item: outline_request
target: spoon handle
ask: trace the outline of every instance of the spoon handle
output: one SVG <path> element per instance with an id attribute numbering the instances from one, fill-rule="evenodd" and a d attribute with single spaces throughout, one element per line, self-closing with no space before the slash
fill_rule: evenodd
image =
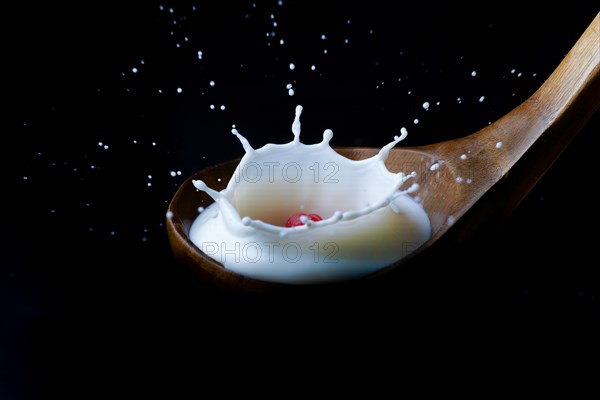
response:
<path id="1" fill-rule="evenodd" d="M 461 242 L 473 237 L 479 232 L 493 230 L 502 224 L 538 182 L 600 106 L 600 12 L 594 19 L 550 76 L 530 98 L 498 120 L 475 133 L 462 138 L 443 149 L 455 158 L 466 148 L 477 148 L 477 159 L 472 167 L 479 179 L 474 179 L 467 197 L 472 200 L 462 205 L 469 211 L 453 228 L 454 234 L 448 236 L 448 242 Z"/>
<path id="2" fill-rule="evenodd" d="M 545 120 L 552 124 L 559 124 L 562 131 L 573 135 L 579 131 L 600 105 L 600 11 L 563 60 L 544 83 L 531 97 L 526 104 L 531 108 L 533 113 L 538 113 Z"/>
<path id="3" fill-rule="evenodd" d="M 600 14 L 599 12 L 565 57 L 548 78 L 530 98 L 490 126 L 478 132 L 480 139 L 484 138 L 491 145 L 499 143 L 504 150 L 500 166 L 503 175 L 530 150 L 531 146 L 542 138 L 554 144 L 543 150 L 544 154 L 536 154 L 538 177 L 553 163 L 600 106 Z"/>

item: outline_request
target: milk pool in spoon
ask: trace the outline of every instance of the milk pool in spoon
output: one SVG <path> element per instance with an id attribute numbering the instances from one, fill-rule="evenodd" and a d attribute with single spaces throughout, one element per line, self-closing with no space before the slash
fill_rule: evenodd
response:
<path id="1" fill-rule="evenodd" d="M 425 210 L 414 195 L 419 186 L 413 182 L 416 174 L 393 173 L 387 169 L 385 162 L 391 148 L 406 137 L 405 129 L 373 157 L 362 160 L 351 160 L 337 153 L 329 144 L 333 134 L 331 130 L 325 130 L 322 142 L 308 145 L 300 142 L 302 106 L 297 106 L 292 126 L 293 140 L 284 144 L 268 144 L 258 149 L 251 148 L 250 142 L 235 129 L 231 131 L 242 143 L 245 153 L 223 191 L 213 190 L 200 180 L 191 181 L 196 189 L 206 192 L 215 201 L 204 209 L 201 208 L 189 231 L 190 240 L 203 252 L 229 270 L 248 277 L 269 282 L 308 284 L 342 281 L 365 277 L 405 257 L 428 240 L 431 234 L 431 225 Z M 285 227 L 288 217 L 300 212 L 317 214 L 323 219 L 319 221 L 303 218 L 303 226 Z"/>

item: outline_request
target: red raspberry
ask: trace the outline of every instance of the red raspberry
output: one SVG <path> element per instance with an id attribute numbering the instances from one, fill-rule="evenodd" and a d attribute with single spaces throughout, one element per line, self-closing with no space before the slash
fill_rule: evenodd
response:
<path id="1" fill-rule="evenodd" d="M 319 221 L 323 219 L 318 215 L 313 213 L 309 214 L 303 213 L 296 213 L 289 217 L 286 223 L 285 227 L 293 227 L 297 226 L 304 225 L 304 224 L 301 219 L 301 217 L 306 217 L 313 221 Z"/>

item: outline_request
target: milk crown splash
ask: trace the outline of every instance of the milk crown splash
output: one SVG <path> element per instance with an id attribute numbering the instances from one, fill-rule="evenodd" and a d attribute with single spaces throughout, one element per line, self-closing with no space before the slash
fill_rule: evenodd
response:
<path id="1" fill-rule="evenodd" d="M 284 144 L 268 144 L 256 150 L 235 128 L 231 131 L 241 142 L 245 153 L 224 190 L 218 191 L 210 188 L 202 181 L 194 180 L 193 185 L 216 201 L 200 214 L 190 229 L 190 238 L 202 251 L 235 272 L 262 280 L 295 283 L 307 283 L 349 279 L 369 274 L 403 257 L 428 239 L 430 234 L 429 220 L 421 205 L 408 195 L 418 189 L 416 182 L 401 190 L 402 185 L 416 174 L 391 173 L 384 164 L 391 149 L 407 136 L 405 129 L 373 157 L 363 160 L 351 160 L 337 153 L 329 144 L 334 134 L 330 129 L 325 130 L 321 143 L 307 145 L 300 141 L 302 107 L 297 105 L 292 126 L 293 140 Z M 290 228 L 284 227 L 287 217 L 298 212 L 316 213 L 324 218 L 320 221 L 308 221 L 303 225 Z"/>

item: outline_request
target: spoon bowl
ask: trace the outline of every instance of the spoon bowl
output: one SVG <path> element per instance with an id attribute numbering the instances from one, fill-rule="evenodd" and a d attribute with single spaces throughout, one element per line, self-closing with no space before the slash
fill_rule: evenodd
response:
<path id="1" fill-rule="evenodd" d="M 418 196 L 431 221 L 431 237 L 424 244 L 399 261 L 361 280 L 374 279 L 411 261 L 423 253 L 464 242 L 475 235 L 503 222 L 534 186 L 600 106 L 600 12 L 550 76 L 531 97 L 495 122 L 478 131 L 460 138 L 428 145 L 391 149 L 385 164 L 391 172 L 417 173 L 419 187 Z M 298 285 L 268 282 L 251 278 L 232 272 L 202 252 L 189 238 L 189 230 L 198 213 L 198 207 L 206 207 L 214 201 L 206 193 L 197 191 L 191 181 L 201 180 L 217 191 L 224 189 L 227 184 L 218 177 L 232 176 L 241 158 L 237 158 L 201 170 L 189 177 L 176 192 L 168 207 L 166 222 L 170 244 L 177 261 L 197 272 L 200 277 L 216 287 L 230 291 L 255 292 L 301 290 Z M 337 147 L 335 151 L 351 160 L 362 160 L 376 155 L 379 149 L 365 147 Z"/>

